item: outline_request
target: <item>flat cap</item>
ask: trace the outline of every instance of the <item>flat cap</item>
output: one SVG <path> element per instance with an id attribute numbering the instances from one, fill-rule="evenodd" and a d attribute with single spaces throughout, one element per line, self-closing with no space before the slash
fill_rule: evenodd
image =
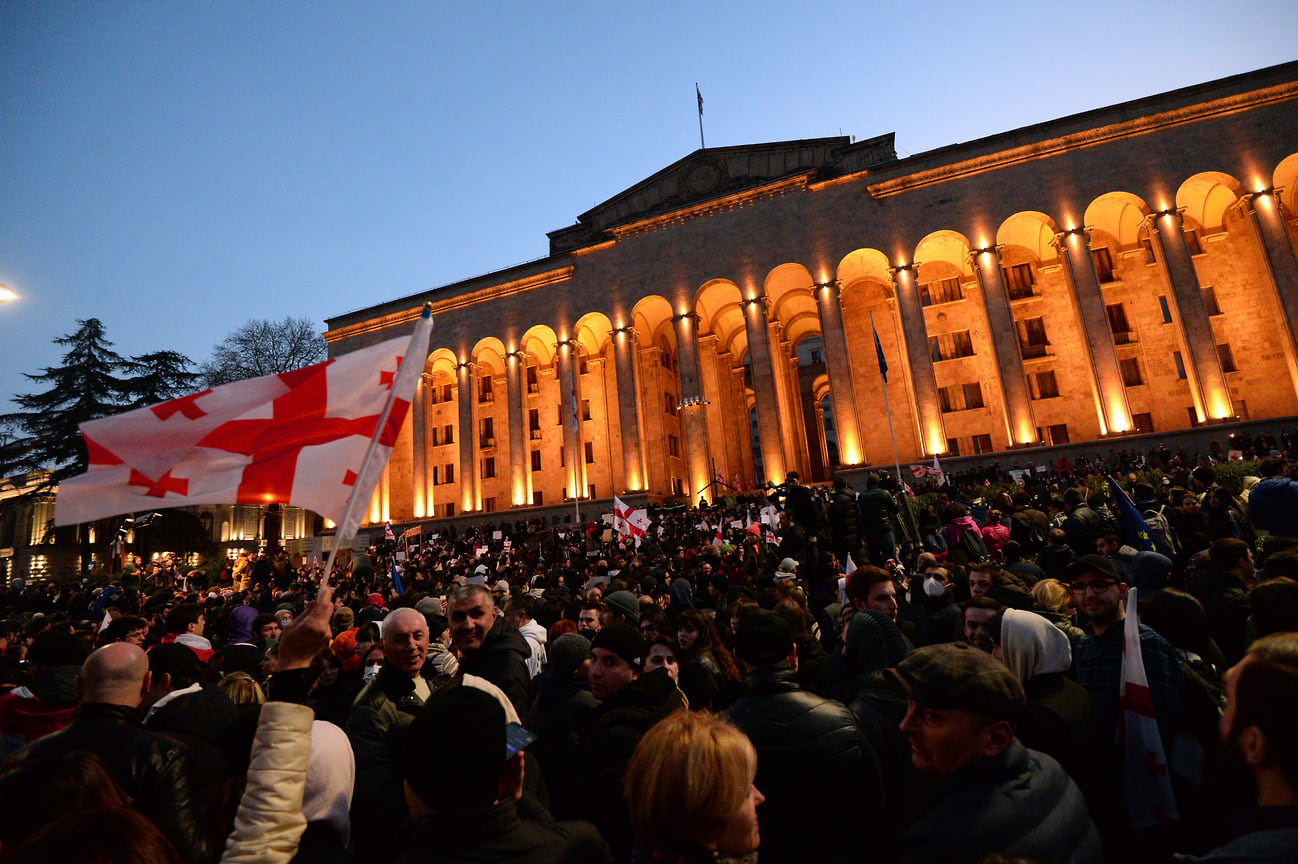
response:
<path id="1" fill-rule="evenodd" d="M 886 673 L 914 701 L 925 708 L 944 709 L 963 709 L 980 713 L 994 720 L 1016 721 L 1026 708 L 1026 698 L 1021 684 L 1008 668 L 986 653 L 967 643 L 945 643 L 919 648 Z"/>

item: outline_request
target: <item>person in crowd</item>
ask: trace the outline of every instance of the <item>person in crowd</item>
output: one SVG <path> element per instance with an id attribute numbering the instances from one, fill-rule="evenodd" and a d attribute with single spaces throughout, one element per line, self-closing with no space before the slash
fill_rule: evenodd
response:
<path id="1" fill-rule="evenodd" d="M 643 667 L 645 672 L 651 672 L 660 669 L 664 670 L 673 681 L 679 681 L 679 668 L 678 649 L 674 640 L 666 636 L 658 636 L 650 640 L 646 640 L 646 653 L 644 658 Z"/>
<path id="2" fill-rule="evenodd" d="M 508 741 L 506 713 L 497 699 L 474 687 L 450 687 L 431 696 L 398 743 L 405 800 L 416 828 L 397 864 L 420 864 L 427 861 L 489 862 L 534 862 L 538 864 L 603 864 L 611 859 L 608 846 L 592 824 L 523 818 L 518 807 L 524 784 L 524 751 Z M 446 746 L 430 746 L 430 742 L 440 742 Z"/>
<path id="3" fill-rule="evenodd" d="M 835 476 L 832 481 L 832 490 L 826 512 L 832 543 L 832 551 L 840 561 L 846 561 L 850 555 L 854 558 L 861 556 L 862 518 L 855 492 L 842 476 Z"/>
<path id="4" fill-rule="evenodd" d="M 601 626 L 607 626 L 613 623 L 622 623 L 637 627 L 640 620 L 640 603 L 635 594 L 627 590 L 613 591 L 601 599 Z"/>
<path id="5" fill-rule="evenodd" d="M 467 585 L 453 594 L 450 619 L 452 642 L 460 655 L 459 672 L 484 678 L 502 690 L 513 705 L 520 718 L 526 718 L 531 701 L 531 681 L 527 666 L 530 650 L 523 636 L 496 613 L 496 607 L 491 593 L 481 586 Z"/>
<path id="6" fill-rule="evenodd" d="M 1255 567 L 1252 549 L 1244 540 L 1229 537 L 1216 540 L 1209 548 L 1206 566 L 1197 567 L 1187 578 L 1187 587 L 1202 603 L 1207 612 L 1212 637 L 1221 651 L 1227 665 L 1234 665 L 1242 658 L 1247 647 L 1249 613 L 1247 591 L 1254 585 Z"/>
<path id="7" fill-rule="evenodd" d="M 84 643 L 73 634 L 48 632 L 34 639 L 27 655 L 31 668 L 28 683 L 0 695 L 0 760 L 24 749 L 33 742 L 65 727 L 72 721 L 77 705 L 76 682 L 87 655 Z"/>
<path id="8" fill-rule="evenodd" d="M 762 857 L 773 861 L 811 860 L 832 861 L 841 858 L 857 840 L 847 832 L 807 832 L 805 826 L 824 820 L 837 825 L 879 811 L 885 797 L 879 760 L 864 739 L 857 720 L 843 703 L 815 695 L 800 688 L 797 679 L 798 655 L 790 629 L 782 616 L 759 610 L 740 620 L 736 634 L 736 655 L 749 667 L 749 694 L 729 708 L 727 716 L 751 741 L 758 754 L 757 784 L 764 790 L 767 801 L 762 815 L 765 834 Z M 807 795 L 808 788 L 817 790 L 815 795 Z"/>
<path id="9" fill-rule="evenodd" d="M 1100 840 L 1080 790 L 1053 758 L 1027 748 L 1015 737 L 1014 724 L 1022 715 L 1027 702 L 1021 685 L 1005 666 L 968 644 L 953 643 L 919 648 L 889 672 L 894 681 L 909 696 L 908 711 L 900 726 L 911 745 L 913 763 L 920 771 L 936 776 L 941 784 L 929 807 L 903 836 L 899 858 L 901 864 L 971 864 L 994 852 L 1034 860 L 1098 864 L 1104 859 Z"/>
<path id="10" fill-rule="evenodd" d="M 601 611 L 599 603 L 586 602 L 581 608 L 577 620 L 577 632 L 588 640 L 592 640 L 601 627 Z"/>
<path id="11" fill-rule="evenodd" d="M 1149 596 L 1167 586 L 1174 564 L 1171 558 L 1152 550 L 1139 550 L 1124 544 L 1117 534 L 1107 533 L 1099 538 L 1096 543 L 1096 553 L 1115 562 L 1123 572 L 1125 581 L 1133 587 L 1137 588 L 1141 596 Z"/>
<path id="12" fill-rule="evenodd" d="M 668 864 L 702 864 L 720 859 L 745 860 L 760 849 L 759 810 L 765 799 L 754 783 L 759 761 L 753 746 L 744 734 L 726 721 L 708 712 L 677 712 L 653 726 L 638 743 L 627 770 L 624 792 L 635 835 L 635 861 Z"/>
<path id="13" fill-rule="evenodd" d="M 729 651 L 721 639 L 713 619 L 700 610 L 690 609 L 682 612 L 677 619 L 677 639 L 680 650 L 679 685 L 693 709 L 719 709 L 730 702 L 740 678 L 740 674 Z"/>
<path id="14" fill-rule="evenodd" d="M 527 593 L 519 593 L 510 597 L 505 609 L 505 619 L 526 641 L 530 652 L 526 664 L 529 677 L 535 679 L 545 667 L 547 660 L 546 648 L 547 630 L 534 620 L 535 598 Z"/>
<path id="15" fill-rule="evenodd" d="M 1063 500 L 1067 514 L 1061 527 L 1066 536 L 1068 545 L 1077 557 L 1094 553 L 1097 539 L 1105 533 L 1110 533 L 1113 529 L 1103 515 L 1087 504 L 1088 494 L 1084 487 L 1065 489 Z"/>
<path id="16" fill-rule="evenodd" d="M 1005 558 L 1004 568 L 1005 572 L 1013 575 L 1028 586 L 1033 586 L 1045 577 L 1044 570 L 1034 563 L 1024 559 L 1024 549 L 1018 541 L 1011 539 L 1006 541 L 1003 547 Z"/>
<path id="17" fill-rule="evenodd" d="M 920 592 L 912 591 L 912 607 L 915 613 L 914 644 L 927 645 L 960 640 L 963 629 L 962 611 L 954 598 L 954 569 L 960 565 L 952 564 L 939 564 L 935 562 L 924 567 Z"/>
<path id="18" fill-rule="evenodd" d="M 1248 594 L 1251 625 L 1259 638 L 1278 632 L 1298 632 L 1298 581 L 1286 576 L 1262 580 Z"/>
<path id="19" fill-rule="evenodd" d="M 1044 579 L 1036 584 L 1031 591 L 1034 604 L 1034 611 L 1050 621 L 1068 637 L 1070 645 L 1074 646 L 1086 634 L 1075 622 L 1076 606 L 1069 586 L 1055 579 Z"/>
<path id="20" fill-rule="evenodd" d="M 1289 476 L 1284 458 L 1273 457 L 1263 460 L 1259 468 L 1262 479 L 1249 491 L 1248 502 L 1249 519 L 1257 528 L 1279 536 L 1298 537 L 1298 481 Z"/>
<path id="21" fill-rule="evenodd" d="M 988 629 L 988 623 L 996 616 L 1003 612 L 1005 607 L 990 597 L 984 596 L 975 596 L 960 605 L 962 620 L 964 641 L 980 650 L 991 653 L 993 649 L 993 641 Z"/>
<path id="22" fill-rule="evenodd" d="M 1003 522 L 1003 512 L 997 509 L 990 509 L 987 515 L 986 522 L 981 529 L 981 534 L 983 541 L 991 556 L 991 561 L 1002 564 L 1005 560 L 1003 548 L 1005 543 L 1010 539 L 1010 530 Z"/>
<path id="23" fill-rule="evenodd" d="M 895 559 L 897 555 L 894 521 L 900 515 L 900 506 L 894 494 L 897 488 L 894 476 L 884 473 L 882 477 L 872 474 L 867 478 L 866 490 L 858 498 L 864 541 L 868 551 L 870 564 L 881 567 L 890 559 Z"/>
<path id="24" fill-rule="evenodd" d="M 590 642 L 575 632 L 561 635 L 550 644 L 548 666 L 536 681 L 536 694 L 529 713 L 531 727 L 539 736 L 531 749 L 546 778 L 552 809 L 557 813 L 571 813 L 577 811 L 574 768 L 578 763 L 577 732 L 584 724 L 587 717 L 599 702 L 591 692 L 588 676 L 591 665 Z"/>

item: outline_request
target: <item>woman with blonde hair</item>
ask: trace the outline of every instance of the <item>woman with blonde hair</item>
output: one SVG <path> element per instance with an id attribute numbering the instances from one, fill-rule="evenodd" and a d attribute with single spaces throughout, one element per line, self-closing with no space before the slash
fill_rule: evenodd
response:
<path id="1" fill-rule="evenodd" d="M 235 705 L 255 704 L 259 705 L 266 702 L 264 692 L 256 680 L 246 672 L 236 671 L 228 674 L 221 678 L 217 685 Z"/>
<path id="2" fill-rule="evenodd" d="M 1033 587 L 1031 593 L 1036 612 L 1046 618 L 1067 636 L 1071 647 L 1075 646 L 1085 633 L 1077 626 L 1073 617 L 1076 610 L 1069 587 L 1056 579 L 1048 578 L 1038 581 Z"/>
<path id="3" fill-rule="evenodd" d="M 685 864 L 714 861 L 719 857 L 740 858 L 754 854 L 760 843 L 757 808 L 765 799 L 754 785 L 757 765 L 756 752 L 747 737 L 727 720 L 710 712 L 676 711 L 653 726 L 640 741 L 627 767 L 624 793 L 636 837 L 632 864 Z"/>

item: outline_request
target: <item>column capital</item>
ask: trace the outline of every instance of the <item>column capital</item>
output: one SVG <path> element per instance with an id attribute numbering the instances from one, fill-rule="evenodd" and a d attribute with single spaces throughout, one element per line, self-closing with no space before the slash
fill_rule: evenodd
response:
<path id="1" fill-rule="evenodd" d="M 1287 209 L 1284 204 L 1282 198 L 1284 187 L 1276 186 L 1241 194 L 1233 206 L 1242 206 L 1249 210 L 1255 210 L 1257 200 L 1269 199 L 1273 204 L 1279 213 L 1284 214 Z"/>
<path id="2" fill-rule="evenodd" d="M 910 262 L 912 263 L 902 264 L 888 268 L 889 277 L 894 287 L 898 287 L 900 274 L 909 272 L 913 280 L 917 278 L 919 262 Z"/>
<path id="3" fill-rule="evenodd" d="M 1184 214 L 1185 208 L 1174 207 L 1161 210 L 1153 211 L 1146 216 L 1143 222 L 1151 232 L 1160 233 L 1159 220 L 1165 217 L 1170 217 L 1174 218 L 1178 227 L 1184 225 Z"/>
<path id="4" fill-rule="evenodd" d="M 764 313 L 769 307 L 769 300 L 764 294 L 753 297 L 742 299 L 740 303 L 741 307 L 746 311 L 751 307 L 755 305 L 760 307 Z"/>
<path id="5" fill-rule="evenodd" d="M 970 248 L 967 254 L 967 259 L 976 271 L 980 268 L 982 256 L 987 255 L 991 255 L 999 262 L 1001 258 L 1001 251 L 1005 246 L 1002 244 L 993 244 L 982 248 Z"/>
<path id="6" fill-rule="evenodd" d="M 692 320 L 697 321 L 701 320 L 700 316 L 692 310 L 688 312 L 680 312 L 672 315 L 672 322 L 678 322 L 688 320 Z"/>
<path id="7" fill-rule="evenodd" d="M 624 335 L 633 342 L 639 339 L 639 335 L 638 330 L 633 326 L 629 325 L 617 327 L 609 331 L 610 338 L 620 335 Z"/>
<path id="8" fill-rule="evenodd" d="M 836 298 L 841 298 L 843 287 L 841 280 L 834 279 L 824 282 L 814 282 L 812 286 L 813 295 L 818 299 L 823 296 L 827 297 L 831 295 Z"/>
<path id="9" fill-rule="evenodd" d="M 1081 237 L 1088 245 L 1090 241 L 1090 228 L 1085 226 L 1079 226 L 1058 232 L 1050 239 L 1050 245 L 1057 249 L 1063 249 L 1065 242 L 1065 238 L 1069 236 L 1076 235 Z"/>

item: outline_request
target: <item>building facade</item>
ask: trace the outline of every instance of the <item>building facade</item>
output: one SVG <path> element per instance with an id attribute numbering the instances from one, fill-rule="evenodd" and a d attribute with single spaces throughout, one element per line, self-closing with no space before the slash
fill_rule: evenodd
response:
<path id="1" fill-rule="evenodd" d="M 858 142 L 843 137 L 699 150 L 581 215 L 575 225 L 551 233 L 549 257 L 327 320 L 331 357 L 411 331 L 421 304 L 432 302 L 436 323 L 420 390 L 369 514 L 371 521 L 402 521 L 522 508 L 627 493 L 710 499 L 723 484 L 743 488 L 783 480 L 787 470 L 823 477 L 831 467 L 893 463 L 892 434 L 901 460 L 1006 451 L 1298 413 L 1298 63 L 1291 63 L 899 159 L 891 135 Z"/>

